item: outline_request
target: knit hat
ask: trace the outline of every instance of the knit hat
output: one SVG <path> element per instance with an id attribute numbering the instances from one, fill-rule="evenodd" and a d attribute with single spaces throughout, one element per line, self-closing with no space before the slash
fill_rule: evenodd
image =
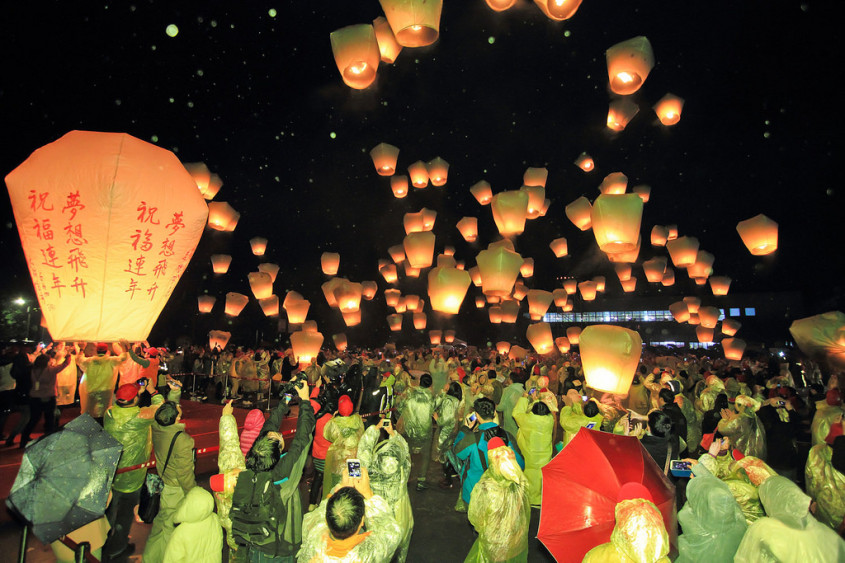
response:
<path id="1" fill-rule="evenodd" d="M 148 347 L 150 348 L 145 349 L 145 352 L 148 356 L 153 357 L 158 357 L 160 353 L 160 352 L 157 348 L 153 347 Z"/>
<path id="2" fill-rule="evenodd" d="M 339 398 L 338 403 L 338 411 L 341 416 L 350 416 L 353 412 L 354 408 L 351 400 L 349 396 L 344 395 Z"/>
<path id="3" fill-rule="evenodd" d="M 265 421 L 264 415 L 262 411 L 258 409 L 252 409 L 247 415 L 240 438 L 241 451 L 246 455 L 259 435 Z"/>
<path id="4" fill-rule="evenodd" d="M 825 396 L 825 400 L 828 405 L 833 406 L 837 406 L 842 404 L 842 400 L 840 392 L 838 388 L 835 388 L 828 391 Z"/>
<path id="5" fill-rule="evenodd" d="M 499 437 L 495 437 L 488 441 L 487 446 L 487 450 L 491 450 L 502 447 L 505 447 L 505 442 Z"/>
<path id="6" fill-rule="evenodd" d="M 137 396 L 138 392 L 138 386 L 134 384 L 124 384 L 118 388 L 115 394 L 115 398 L 123 402 L 128 402 L 133 400 Z"/>

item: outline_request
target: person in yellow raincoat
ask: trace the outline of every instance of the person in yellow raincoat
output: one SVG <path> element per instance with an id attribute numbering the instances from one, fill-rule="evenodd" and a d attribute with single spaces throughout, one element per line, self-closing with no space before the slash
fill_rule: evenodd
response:
<path id="1" fill-rule="evenodd" d="M 528 531 L 530 520 L 530 508 L 528 496 L 528 482 L 517 461 L 514 453 L 501 438 L 496 437 L 487 442 L 489 466 L 474 487 L 468 509 L 468 519 L 478 533 L 478 535 L 464 563 L 493 563 L 526 562 L 528 554 Z"/>
<path id="2" fill-rule="evenodd" d="M 357 456 L 358 445 L 360 438 L 364 432 L 363 420 L 359 414 L 353 414 L 354 407 L 351 400 L 346 394 L 338 399 L 338 413 L 324 426 L 324 438 L 331 442 L 326 454 L 323 480 L 323 497 L 324 499 L 340 480 L 343 471 L 346 467 L 346 460 Z"/>
<path id="3" fill-rule="evenodd" d="M 118 374 L 118 366 L 130 357 L 127 352 L 114 356 L 108 355 L 109 351 L 108 345 L 100 342 L 96 347 L 96 356 L 86 357 L 81 350 L 75 361 L 85 374 L 81 378 L 79 388 L 81 412 L 86 413 L 101 422 L 106 412 L 112 404 L 114 389 Z M 128 342 L 122 342 L 121 346 L 125 351 L 130 347 Z"/>
<path id="4" fill-rule="evenodd" d="M 742 510 L 746 520 L 749 525 L 764 515 L 757 489 L 757 485 L 752 481 L 743 465 L 735 461 L 732 455 L 730 439 L 721 437 L 717 432 L 708 446 L 708 453 L 702 454 L 698 461 L 712 474 L 720 479 L 728 486 Z M 749 464 L 755 458 L 749 457 L 743 458 L 745 464 Z M 766 478 L 765 474 L 760 478 Z"/>
<path id="5" fill-rule="evenodd" d="M 222 526 L 226 533 L 226 541 L 230 549 L 230 560 L 234 559 L 237 546 L 232 535 L 232 522 L 230 516 L 232 505 L 232 497 L 238 474 L 245 469 L 245 458 L 240 446 L 236 419 L 233 415 L 232 400 L 229 400 L 223 408 L 219 424 L 219 442 L 218 463 L 219 473 L 223 475 L 223 490 L 214 492 L 217 508 L 217 512 Z"/>
<path id="6" fill-rule="evenodd" d="M 816 410 L 811 425 L 811 438 L 813 446 L 824 443 L 827 437 L 833 421 L 842 417 L 845 412 L 843 409 L 841 397 L 839 389 L 830 389 L 826 394 L 823 400 L 816 401 Z"/>
<path id="7" fill-rule="evenodd" d="M 766 435 L 764 427 L 756 413 L 762 405 L 753 398 L 743 395 L 738 395 L 735 401 L 737 411 L 736 413 L 729 409 L 723 409 L 721 413 L 722 418 L 717 425 L 718 431 L 724 436 L 730 438 L 731 442 L 743 455 L 752 456 L 765 460 L 767 456 L 766 441 Z"/>
<path id="8" fill-rule="evenodd" d="M 600 430 L 603 419 L 597 403 L 591 400 L 584 403 L 581 396 L 574 390 L 570 390 L 563 398 L 565 405 L 560 412 L 560 424 L 564 431 L 563 443 L 564 447 L 575 437 L 580 428 L 585 427 L 591 429 Z"/>
<path id="9" fill-rule="evenodd" d="M 720 394 L 725 393 L 725 387 L 723 382 L 715 375 L 708 375 L 705 380 L 706 387 L 695 402 L 695 408 L 699 415 L 714 409 L 716 397 Z"/>
<path id="10" fill-rule="evenodd" d="M 549 462 L 552 456 L 553 436 L 555 422 L 547 404 L 539 399 L 530 403 L 527 392 L 517 402 L 513 410 L 512 414 L 519 428 L 517 435 L 517 442 L 525 461 L 525 468 L 524 472 L 529 484 L 529 501 L 532 506 L 540 506 L 542 499 L 542 475 L 541 468 Z"/>
<path id="11" fill-rule="evenodd" d="M 816 502 L 817 507 L 815 513 L 816 518 L 833 529 L 838 531 L 845 527 L 845 475 L 833 465 L 834 441 L 845 432 L 845 422 L 840 414 L 839 419 L 834 420 L 825 442 L 812 447 L 809 453 L 805 468 L 806 493 Z"/>

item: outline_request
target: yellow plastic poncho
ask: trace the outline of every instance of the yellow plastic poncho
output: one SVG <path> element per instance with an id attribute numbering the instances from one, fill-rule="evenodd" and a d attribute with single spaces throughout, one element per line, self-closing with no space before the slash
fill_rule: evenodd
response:
<path id="1" fill-rule="evenodd" d="M 826 400 L 816 401 L 816 411 L 813 419 L 811 423 L 811 438 L 813 446 L 824 443 L 829 433 L 831 425 L 839 418 L 845 416 L 845 410 L 839 405 L 833 406 L 829 405 Z"/>
<path id="2" fill-rule="evenodd" d="M 610 542 L 596 546 L 583 557 L 582 563 L 669 563 L 668 554 L 670 550 L 669 536 L 666 530 L 661 513 L 653 503 L 644 499 L 629 499 L 617 503 L 615 510 L 616 523 L 612 532 Z"/>
<path id="3" fill-rule="evenodd" d="M 444 461 L 446 452 L 451 448 L 457 433 L 458 423 L 463 417 L 463 413 L 461 409 L 461 401 L 443 391 L 442 391 L 435 400 L 434 411 L 437 415 L 437 423 L 440 429 L 438 440 L 438 460 Z"/>
<path id="4" fill-rule="evenodd" d="M 395 559 L 400 563 L 405 562 L 414 524 L 414 520 L 407 485 L 411 469 L 410 453 L 406 440 L 397 432 L 387 440 L 379 443 L 380 429 L 377 425 L 372 425 L 364 433 L 358 445 L 358 457 L 367 469 L 373 493 L 383 498 L 393 510 L 393 515 L 402 533 Z"/>
<path id="5" fill-rule="evenodd" d="M 468 519 L 479 534 L 466 558 L 464 563 L 521 562 L 527 561 L 528 543 L 528 531 L 531 513 L 528 496 L 528 483 L 516 460 L 513 451 L 506 446 L 488 450 L 488 468 L 474 487 L 468 509 Z"/>
<path id="6" fill-rule="evenodd" d="M 238 548 L 232 536 L 232 524 L 230 516 L 232 505 L 232 498 L 238 474 L 245 469 L 245 459 L 240 446 L 236 418 L 232 415 L 222 415 L 219 422 L 219 439 L 218 466 L 219 472 L 224 474 L 224 491 L 214 493 L 217 506 L 217 512 L 222 526 L 226 532 L 226 542 L 232 550 L 237 550 Z"/>
<path id="7" fill-rule="evenodd" d="M 711 454 L 703 454 L 698 461 L 712 474 L 723 481 L 728 487 L 741 508 L 746 520 L 749 525 L 764 515 L 757 488 L 749 477 L 745 469 L 734 461 L 730 454 L 722 455 L 714 458 Z"/>
<path id="8" fill-rule="evenodd" d="M 432 431 L 432 415 L 434 411 L 434 398 L 430 389 L 413 386 L 409 388 L 405 396 L 401 399 L 398 407 L 401 414 L 397 427 L 407 439 L 412 450 L 417 451 L 425 444 Z"/>
<path id="9" fill-rule="evenodd" d="M 564 431 L 563 443 L 565 447 L 575 436 L 581 427 L 587 427 L 592 423 L 595 430 L 600 430 L 603 418 L 601 412 L 593 417 L 588 417 L 583 413 L 583 409 L 580 402 L 573 402 L 572 406 L 565 406 L 560 412 L 560 424 Z"/>
<path id="10" fill-rule="evenodd" d="M 712 375 L 707 377 L 706 382 L 707 386 L 701 393 L 698 399 L 695 403 L 695 407 L 698 412 L 702 414 L 714 408 L 715 404 L 715 400 L 718 395 L 724 393 L 725 391 L 724 383 L 715 376 Z"/>
<path id="11" fill-rule="evenodd" d="M 806 495 L 789 479 L 779 476 L 773 476 L 760 486 L 760 497 L 768 516 L 761 518 L 749 527 L 737 551 L 734 561 L 738 563 L 810 563 L 831 563 L 845 561 L 845 542 L 834 531 L 817 521 L 809 512 L 811 499 Z"/>
<path id="12" fill-rule="evenodd" d="M 722 435 L 729 438 L 733 446 L 747 456 L 753 456 L 765 460 L 767 455 L 766 438 L 765 429 L 755 413 L 761 405 L 750 397 L 741 395 L 736 398 L 736 405 L 738 409 L 738 416 L 729 420 L 724 418 L 719 421 L 717 428 Z"/>
<path id="13" fill-rule="evenodd" d="M 525 468 L 524 473 L 529 483 L 529 501 L 532 506 L 540 506 L 542 499 L 542 475 L 541 468 L 551 460 L 552 454 L 554 425 L 555 421 L 552 414 L 544 415 L 537 415 L 530 411 L 532 406 L 526 397 L 521 397 L 517 402 L 513 410 L 513 416 L 519 428 L 517 435 L 517 442 L 525 461 Z"/>
<path id="14" fill-rule="evenodd" d="M 334 416 L 324 427 L 324 438 L 332 443 L 326 452 L 323 488 L 323 498 L 325 498 L 336 484 L 340 482 L 341 476 L 346 465 L 346 459 L 357 457 L 358 443 L 364 432 L 364 425 L 361 416 L 356 413 L 349 416 Z"/>
<path id="15" fill-rule="evenodd" d="M 194 487 L 185 496 L 176 510 L 173 521 L 178 524 L 173 532 L 167 544 L 162 563 L 179 563 L 191 561 L 201 561 L 205 563 L 219 563 L 222 559 L 223 540 L 220 521 L 218 515 L 213 512 L 214 502 L 211 493 L 200 487 Z"/>
<path id="16" fill-rule="evenodd" d="M 834 468 L 831 461 L 832 453 L 832 448 L 825 443 L 811 447 L 805 468 L 806 493 L 818 504 L 815 515 L 820 521 L 835 530 L 839 528 L 845 518 L 845 475 Z"/>
<path id="17" fill-rule="evenodd" d="M 101 356 L 89 357 L 77 356 L 77 363 L 85 373 L 80 381 L 79 388 L 81 412 L 86 413 L 95 418 L 103 417 L 111 405 L 113 398 L 113 392 L 118 374 L 118 367 L 129 355 L 123 354 L 119 356 Z"/>

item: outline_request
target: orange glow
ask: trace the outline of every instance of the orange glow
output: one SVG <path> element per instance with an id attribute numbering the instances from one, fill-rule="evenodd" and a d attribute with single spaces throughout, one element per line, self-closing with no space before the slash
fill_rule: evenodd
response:
<path id="1" fill-rule="evenodd" d="M 528 212 L 529 197 L 527 193 L 517 190 L 513 190 L 498 193 L 494 196 L 491 202 L 491 208 L 494 220 L 500 234 L 504 237 L 508 237 L 521 234 L 524 230 Z"/>
<path id="2" fill-rule="evenodd" d="M 432 185 L 436 187 L 444 186 L 447 180 L 448 176 L 449 163 L 439 157 L 436 157 L 427 163 L 427 168 L 429 177 Z"/>
<path id="3" fill-rule="evenodd" d="M 428 172 L 426 164 L 421 161 L 416 161 L 408 167 L 408 171 L 413 187 L 420 189 L 424 189 L 428 186 L 429 180 Z"/>
<path id="4" fill-rule="evenodd" d="M 373 26 L 369 24 L 357 24 L 338 29 L 330 34 L 331 45 L 336 64 L 346 85 L 355 89 L 365 89 L 374 82 L 381 55 Z"/>
<path id="5" fill-rule="evenodd" d="M 288 317 L 288 322 L 291 324 L 301 324 L 305 322 L 310 305 L 310 301 L 300 298 L 293 298 L 289 299 L 290 294 L 285 298 L 283 305 Z"/>
<path id="6" fill-rule="evenodd" d="M 656 283 L 662 281 L 667 265 L 667 259 L 664 257 L 656 257 L 645 262 L 641 265 L 649 283 Z"/>
<path id="7" fill-rule="evenodd" d="M 584 301 L 591 301 L 595 299 L 597 291 L 597 283 L 593 281 L 590 280 L 579 283 L 578 286 L 581 296 Z"/>
<path id="8" fill-rule="evenodd" d="M 248 296 L 234 292 L 230 292 L 226 294 L 225 314 L 236 318 L 241 312 L 248 302 Z"/>
<path id="9" fill-rule="evenodd" d="M 388 248 L 388 253 L 391 257 L 394 263 L 399 264 L 405 261 L 405 253 L 403 245 L 395 245 Z"/>
<path id="10" fill-rule="evenodd" d="M 279 316 L 279 298 L 275 295 L 271 295 L 270 297 L 264 298 L 258 300 L 259 305 L 263 312 L 266 317 Z"/>
<path id="11" fill-rule="evenodd" d="M 440 345 L 442 338 L 442 331 L 438 330 L 429 330 L 429 337 L 431 345 Z"/>
<path id="12" fill-rule="evenodd" d="M 210 257 L 213 269 L 213 273 L 218 274 L 223 274 L 227 273 L 232 260 L 232 255 L 227 255 L 215 254 Z"/>
<path id="13" fill-rule="evenodd" d="M 534 349 L 540 354 L 546 354 L 554 351 L 554 341 L 551 330 L 550 325 L 544 322 L 541 322 L 529 325 L 526 332 L 526 336 Z"/>
<path id="14" fill-rule="evenodd" d="M 390 330 L 395 332 L 401 330 L 402 326 L 403 314 L 392 314 L 387 316 L 387 320 Z"/>
<path id="15" fill-rule="evenodd" d="M 741 323 L 735 319 L 725 318 L 722 322 L 722 333 L 728 336 L 734 336 L 741 327 Z"/>
<path id="16" fill-rule="evenodd" d="M 567 294 L 572 295 L 577 292 L 577 280 L 573 279 L 569 279 L 564 281 L 563 285 L 564 289 Z"/>
<path id="17" fill-rule="evenodd" d="M 235 226 L 239 220 L 240 214 L 233 209 L 227 202 L 210 202 L 208 205 L 208 226 L 215 230 L 229 232 L 233 231 Z"/>
<path id="18" fill-rule="evenodd" d="M 685 268 L 694 264 L 697 258 L 699 249 L 699 242 L 697 238 L 685 236 L 667 242 L 666 246 L 669 253 L 675 266 L 679 268 Z"/>
<path id="19" fill-rule="evenodd" d="M 628 179 L 626 175 L 621 172 L 614 172 L 606 176 L 599 187 L 600 194 L 613 195 L 618 195 L 625 194 L 627 189 Z"/>
<path id="20" fill-rule="evenodd" d="M 592 325 L 583 330 L 580 340 L 580 351 L 582 365 L 587 386 L 598 391 L 616 394 L 627 394 L 639 363 L 642 350 L 642 339 L 637 332 L 619 326 L 603 325 Z"/>
<path id="21" fill-rule="evenodd" d="M 486 0 L 488 6 L 493 10 L 499 12 L 506 10 L 510 8 L 515 4 L 516 0 Z"/>
<path id="22" fill-rule="evenodd" d="M 536 4 L 547 17 L 555 21 L 563 21 L 572 17 L 580 7 L 582 0 L 534 0 Z"/>
<path id="23" fill-rule="evenodd" d="M 654 57 L 651 45 L 646 37 L 638 36 L 614 45 L 607 50 L 606 57 L 610 89 L 615 93 L 621 95 L 630 95 L 637 91 L 643 84 L 654 65 Z"/>
<path id="24" fill-rule="evenodd" d="M 363 288 L 362 284 L 354 282 L 350 282 L 345 279 L 342 284 L 335 288 L 333 293 L 338 307 L 341 312 L 351 313 L 359 310 L 362 296 Z"/>
<path id="25" fill-rule="evenodd" d="M 272 280 L 269 274 L 262 272 L 250 272 L 248 275 L 248 279 L 250 287 L 256 299 L 264 299 L 269 298 L 272 294 Z"/>
<path id="26" fill-rule="evenodd" d="M 672 94 L 668 93 L 654 105 L 654 110 L 661 123 L 666 126 L 671 126 L 677 124 L 680 119 L 683 106 L 684 100 Z"/>
<path id="27" fill-rule="evenodd" d="M 713 328 L 707 328 L 702 325 L 696 327 L 696 334 L 698 341 L 702 343 L 706 343 L 713 342 L 714 331 Z"/>
<path id="28" fill-rule="evenodd" d="M 569 351 L 571 346 L 569 340 L 565 337 L 562 336 L 555 339 L 554 342 L 558 349 L 561 354 L 565 354 Z"/>
<path id="29" fill-rule="evenodd" d="M 723 296 L 728 294 L 729 288 L 732 281 L 730 277 L 724 276 L 713 276 L 708 279 L 714 296 Z"/>
<path id="30" fill-rule="evenodd" d="M 668 225 L 667 228 L 669 233 L 667 239 L 668 240 L 673 240 L 678 238 L 678 229 L 677 225 Z"/>
<path id="31" fill-rule="evenodd" d="M 359 325 L 361 322 L 361 310 L 353 312 L 342 313 L 342 317 L 346 326 L 351 327 Z"/>
<path id="32" fill-rule="evenodd" d="M 503 342 L 497 342 L 496 345 L 497 352 L 501 355 L 507 355 L 511 347 L 510 343 L 502 341 Z"/>
<path id="33" fill-rule="evenodd" d="M 337 274 L 339 268 L 340 258 L 339 253 L 324 252 L 321 256 L 321 266 L 323 274 L 332 276 Z"/>
<path id="34" fill-rule="evenodd" d="M 524 261 L 522 256 L 502 246 L 498 246 L 493 249 L 489 248 L 480 252 L 476 259 L 482 281 L 482 289 L 483 293 L 502 297 L 510 295 L 520 268 Z"/>
<path id="35" fill-rule="evenodd" d="M 571 345 L 577 345 L 580 341 L 580 336 L 582 331 L 581 327 L 573 326 L 566 329 L 566 334 L 569 341 Z"/>
<path id="36" fill-rule="evenodd" d="M 718 319 L 720 315 L 720 310 L 715 307 L 709 306 L 700 307 L 698 312 L 700 325 L 705 328 L 714 329 L 718 323 Z"/>
<path id="37" fill-rule="evenodd" d="M 393 175 L 390 180 L 391 189 L 394 195 L 398 199 L 402 199 L 408 195 L 408 177 L 403 175 Z"/>
<path id="38" fill-rule="evenodd" d="M 401 297 L 401 292 L 397 289 L 388 289 L 384 291 L 384 295 L 386 304 L 390 307 L 396 307 Z"/>
<path id="39" fill-rule="evenodd" d="M 690 313 L 693 314 L 698 314 L 701 304 L 701 299 L 694 297 L 684 297 L 683 300 L 686 303 Z"/>
<path id="40" fill-rule="evenodd" d="M 553 300 L 553 294 L 547 291 L 534 289 L 530 289 L 527 294 L 530 318 L 533 320 L 541 320 L 548 310 Z"/>
<path id="41" fill-rule="evenodd" d="M 609 260 L 614 263 L 632 263 L 638 260 L 641 244 L 641 237 L 638 237 L 636 247 L 630 251 L 622 252 L 616 252 L 606 253 Z"/>
<path id="42" fill-rule="evenodd" d="M 468 270 L 469 275 L 470 274 L 473 285 L 477 287 L 482 287 L 482 280 L 480 270 L 477 265 L 473 267 Z"/>
<path id="43" fill-rule="evenodd" d="M 323 335 L 315 331 L 311 332 L 301 331 L 291 333 L 290 339 L 293 355 L 298 361 L 301 369 L 305 369 L 310 364 L 311 360 L 318 355 L 324 339 Z"/>
<path id="44" fill-rule="evenodd" d="M 620 281 L 626 281 L 631 278 L 632 272 L 632 268 L 630 264 L 625 264 L 619 263 L 614 266 L 615 271 Z"/>
<path id="45" fill-rule="evenodd" d="M 404 261 L 404 270 L 406 278 L 418 278 L 422 270 L 419 268 L 412 267 L 408 261 Z"/>
<path id="46" fill-rule="evenodd" d="M 605 291 L 606 279 L 604 276 L 595 276 L 592 281 L 596 283 L 596 288 L 597 292 L 603 292 Z"/>
<path id="47" fill-rule="evenodd" d="M 416 330 L 425 330 L 427 323 L 427 317 L 425 313 L 419 312 L 413 313 L 413 325 Z"/>
<path id="48" fill-rule="evenodd" d="M 591 223 L 594 234 L 599 247 L 603 252 L 610 253 L 628 252 L 636 248 L 638 240 L 643 207 L 643 201 L 635 194 L 613 195 L 602 194 L 596 198 L 591 210 Z"/>
<path id="49" fill-rule="evenodd" d="M 275 282 L 279 269 L 279 265 L 272 263 L 263 263 L 258 265 L 258 270 L 267 273 L 271 278 L 271 282 Z"/>
<path id="50" fill-rule="evenodd" d="M 512 295 L 512 298 L 516 300 L 516 301 L 520 301 L 525 298 L 528 292 L 528 288 L 524 284 L 520 282 L 516 282 Z"/>
<path id="51" fill-rule="evenodd" d="M 534 272 L 534 262 L 533 258 L 525 258 L 523 264 L 520 268 L 520 273 L 523 278 L 528 278 L 533 276 Z"/>
<path id="52" fill-rule="evenodd" d="M 595 166 L 594 160 L 586 153 L 582 153 L 575 161 L 575 165 L 579 167 L 582 171 L 587 172 L 594 170 Z"/>
<path id="53" fill-rule="evenodd" d="M 475 304 L 477 309 L 481 309 L 485 307 L 486 302 L 485 298 L 482 296 L 476 296 L 475 299 Z"/>
<path id="54" fill-rule="evenodd" d="M 413 312 L 418 311 L 422 309 L 421 305 L 424 303 L 418 295 L 405 295 L 404 300 L 407 310 Z"/>
<path id="55" fill-rule="evenodd" d="M 516 323 L 519 314 L 520 306 L 519 301 L 513 300 L 509 301 L 503 301 L 500 306 L 502 311 L 502 322 L 512 324 Z"/>
<path id="56" fill-rule="evenodd" d="M 455 338 L 455 331 L 453 330 L 447 330 L 445 331 L 444 332 L 444 340 L 446 343 L 450 343 L 454 342 Z"/>
<path id="57" fill-rule="evenodd" d="M 471 193 L 482 206 L 491 203 L 493 195 L 491 186 L 487 181 L 482 180 L 473 185 L 470 189 Z"/>
<path id="58" fill-rule="evenodd" d="M 399 44 L 406 47 L 422 47 L 432 44 L 438 39 L 442 5 L 442 0 L 429 0 L 421 2 L 416 1 L 410 2 L 406 0 L 380 0 L 381 7 Z"/>
<path id="59" fill-rule="evenodd" d="M 340 353 L 346 350 L 348 345 L 347 336 L 343 333 L 333 334 L 332 339 L 334 344 L 336 348 Z"/>
<path id="60" fill-rule="evenodd" d="M 457 263 L 453 256 L 445 254 L 441 254 L 437 256 L 436 265 L 437 267 L 448 268 L 456 268 Z"/>
<path id="61" fill-rule="evenodd" d="M 545 188 L 542 186 L 531 186 L 523 185 L 520 190 L 528 195 L 528 200 L 526 218 L 529 219 L 535 219 L 541 216 L 545 205 Z"/>
<path id="62" fill-rule="evenodd" d="M 209 313 L 211 312 L 216 301 L 216 297 L 208 295 L 199 295 L 198 298 L 198 309 L 200 313 Z"/>
<path id="63" fill-rule="evenodd" d="M 642 184 L 633 187 L 632 192 L 638 195 L 643 201 L 643 203 L 647 203 L 650 199 L 651 187 L 647 185 Z"/>
<path id="64" fill-rule="evenodd" d="M 488 309 L 488 314 L 490 322 L 494 324 L 499 324 L 502 322 L 503 312 L 501 306 L 493 306 Z"/>
<path id="65" fill-rule="evenodd" d="M 639 107 L 633 102 L 627 99 L 619 99 L 610 103 L 607 116 L 607 127 L 618 132 L 624 130 L 630 121 L 636 116 L 639 111 Z"/>
<path id="66" fill-rule="evenodd" d="M 427 231 L 425 232 L 414 232 L 407 235 L 404 239 L 403 244 L 409 265 L 414 268 L 426 268 L 432 266 L 435 241 L 435 235 Z"/>
<path id="67" fill-rule="evenodd" d="M 406 213 L 403 218 L 403 224 L 406 234 L 409 234 L 415 232 L 422 232 L 429 229 L 425 229 L 423 210 L 419 212 L 413 213 Z"/>
<path id="68" fill-rule="evenodd" d="M 373 22 L 373 26 L 379 50 L 381 61 L 392 65 L 403 48 L 397 41 L 385 17 L 379 16 Z"/>
<path id="69" fill-rule="evenodd" d="M 565 206 L 565 214 L 574 225 L 582 231 L 590 229 L 592 225 L 591 220 L 591 215 L 592 207 L 588 199 L 582 196 Z"/>
<path id="70" fill-rule="evenodd" d="M 549 245 L 556 257 L 559 258 L 566 256 L 568 253 L 568 245 L 567 240 L 564 236 L 559 238 L 555 239 Z"/>
<path id="71" fill-rule="evenodd" d="M 223 331 L 212 330 L 208 333 L 209 339 L 209 348 L 212 350 L 224 350 L 228 343 L 231 337 L 231 333 Z"/>
<path id="72" fill-rule="evenodd" d="M 376 282 L 372 281 L 362 281 L 362 297 L 368 301 L 373 299 L 377 291 L 377 286 Z"/>
<path id="73" fill-rule="evenodd" d="M 656 225 L 652 228 L 651 235 L 651 244 L 654 246 L 665 246 L 667 242 L 669 234 L 669 230 L 667 227 Z"/>
<path id="74" fill-rule="evenodd" d="M 463 217 L 456 225 L 462 236 L 467 242 L 475 242 L 477 238 L 478 234 L 477 218 L 473 217 Z"/>
<path id="75" fill-rule="evenodd" d="M 715 256 L 707 251 L 699 250 L 696 255 L 695 263 L 688 267 L 688 275 L 692 278 L 707 278 L 712 274 L 713 270 L 712 266 L 715 260 Z"/>
<path id="76" fill-rule="evenodd" d="M 399 148 L 383 142 L 371 149 L 370 154 L 377 172 L 380 176 L 390 176 L 394 174 L 398 158 Z M 407 184 L 405 190 L 407 193 Z"/>
<path id="77" fill-rule="evenodd" d="M 624 292 L 629 293 L 635 291 L 637 282 L 637 278 L 632 275 L 629 279 L 621 281 L 620 282 Z"/>
<path id="78" fill-rule="evenodd" d="M 675 282 L 675 273 L 673 268 L 667 267 L 662 278 L 660 283 L 665 287 L 673 286 Z"/>
<path id="79" fill-rule="evenodd" d="M 268 241 L 266 238 L 260 237 L 255 237 L 250 240 L 251 250 L 255 256 L 262 256 L 265 254 Z"/>
<path id="80" fill-rule="evenodd" d="M 684 323 L 688 321 L 690 317 L 690 312 L 687 305 L 684 301 L 678 301 L 670 304 L 669 309 L 674 318 L 676 322 L 680 323 Z"/>
<path id="81" fill-rule="evenodd" d="M 420 212 L 422 216 L 423 222 L 423 231 L 430 231 L 433 229 L 437 214 L 435 210 L 424 208 L 422 208 Z"/>
<path id="82" fill-rule="evenodd" d="M 744 243 L 749 250 L 751 254 L 756 256 L 769 254 L 777 250 L 778 244 L 778 224 L 763 214 L 759 215 L 738 223 L 736 228 Z"/>
<path id="83" fill-rule="evenodd" d="M 471 281 L 469 273 L 455 268 L 438 267 L 431 270 L 428 275 L 428 293 L 432 310 L 447 314 L 457 314 L 459 311 Z"/>
<path id="84" fill-rule="evenodd" d="M 726 338 L 728 339 L 723 339 L 721 343 L 724 351 L 725 358 L 729 360 L 741 360 L 746 347 L 746 342 L 738 338 Z"/>
<path id="85" fill-rule="evenodd" d="M 564 289 L 559 288 L 554 290 L 553 290 L 552 294 L 555 306 L 562 309 L 566 304 L 568 300 L 568 295 Z"/>

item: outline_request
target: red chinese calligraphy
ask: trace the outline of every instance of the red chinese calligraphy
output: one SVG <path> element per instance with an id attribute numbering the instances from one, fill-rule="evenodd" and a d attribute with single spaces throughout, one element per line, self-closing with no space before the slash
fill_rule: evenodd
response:
<path id="1" fill-rule="evenodd" d="M 32 211 L 36 211 L 40 209 L 46 211 L 51 211 L 55 208 L 52 206 L 47 207 L 47 199 L 51 193 L 47 192 L 36 192 L 36 190 L 30 190 L 30 195 L 27 196 L 30 201 L 30 206 Z"/>
<path id="2" fill-rule="evenodd" d="M 53 280 L 53 284 L 51 288 L 56 290 L 58 294 L 59 298 L 61 298 L 61 288 L 66 287 L 66 284 L 62 284 L 59 276 L 54 273 L 52 276 Z"/>
<path id="3" fill-rule="evenodd" d="M 147 290 L 148 295 L 150 296 L 150 300 L 154 300 L 155 293 L 158 288 L 157 283 L 153 283 L 153 285 L 149 288 Z"/>
<path id="4" fill-rule="evenodd" d="M 75 273 L 79 273 L 79 268 L 88 268 L 87 260 L 85 255 L 80 248 L 74 248 L 70 249 L 67 263 L 71 266 Z"/>
<path id="5" fill-rule="evenodd" d="M 172 236 L 177 232 L 185 227 L 183 220 L 183 212 L 175 212 L 171 221 L 164 227 L 172 229 L 168 235 Z"/>
<path id="6" fill-rule="evenodd" d="M 157 278 L 165 274 L 167 269 L 167 259 L 163 259 L 158 262 L 154 268 L 153 273 L 156 278 Z"/>
<path id="7" fill-rule="evenodd" d="M 145 201 L 141 201 L 140 205 L 136 208 L 139 213 L 137 220 L 142 223 L 149 223 L 157 225 L 160 224 L 160 221 L 155 219 L 155 214 L 158 210 L 157 207 L 148 206 Z"/>
<path id="8" fill-rule="evenodd" d="M 88 242 L 82 234 L 82 224 L 73 224 L 69 223 L 64 229 L 66 236 L 66 244 L 72 244 L 78 246 L 85 244 Z"/>
<path id="9" fill-rule="evenodd" d="M 130 281 L 129 288 L 125 290 L 125 292 L 130 293 L 130 299 L 134 298 L 134 294 L 138 289 L 138 284 L 136 279 L 132 278 L 131 277 Z"/>
<path id="10" fill-rule="evenodd" d="M 37 239 L 48 240 L 53 240 L 54 234 L 51 227 L 49 219 L 44 219 L 40 221 L 36 217 L 34 220 L 33 230 L 35 231 Z"/>
<path id="11" fill-rule="evenodd" d="M 80 202 L 80 195 L 78 189 L 76 192 L 72 192 L 67 195 L 66 203 L 62 210 L 63 215 L 66 210 L 70 210 L 70 221 L 74 220 L 77 213 L 86 207 L 85 205 Z"/>
<path id="12" fill-rule="evenodd" d="M 85 288 L 88 284 L 81 278 L 77 276 L 74 281 L 70 286 L 75 289 L 77 293 L 81 293 L 83 298 L 87 297 L 86 296 Z"/>
<path id="13" fill-rule="evenodd" d="M 174 250 L 175 240 L 165 239 L 162 244 L 159 254 L 165 256 L 169 257 L 174 255 Z"/>
<path id="14" fill-rule="evenodd" d="M 132 247 L 134 250 L 138 250 L 140 244 L 140 250 L 144 252 L 151 250 L 153 245 L 151 241 L 152 233 L 148 229 L 142 234 L 141 229 L 136 229 L 135 234 L 129 236 L 132 240 Z M 143 242 L 140 240 L 143 236 Z"/>
<path id="15" fill-rule="evenodd" d="M 41 264 L 54 268 L 60 268 L 63 266 L 56 263 L 58 258 L 55 248 L 51 244 L 45 249 L 41 249 L 42 257 L 43 255 L 44 260 Z"/>
<path id="16" fill-rule="evenodd" d="M 145 276 L 146 274 L 141 271 L 146 261 L 146 257 L 143 255 L 139 255 L 134 261 L 134 265 L 132 259 L 128 259 L 129 265 L 125 272 L 140 276 Z"/>

